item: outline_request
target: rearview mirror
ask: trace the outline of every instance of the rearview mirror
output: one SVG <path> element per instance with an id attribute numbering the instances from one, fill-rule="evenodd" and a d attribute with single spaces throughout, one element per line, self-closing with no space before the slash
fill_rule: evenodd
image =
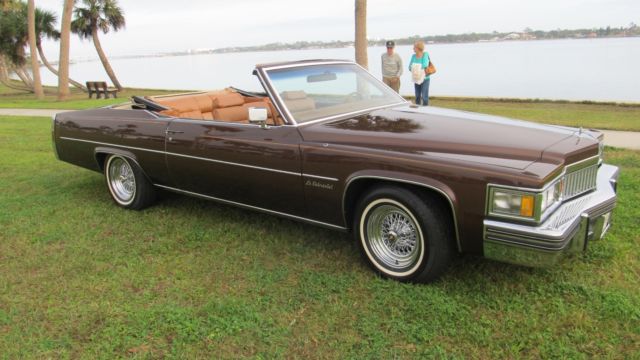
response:
<path id="1" fill-rule="evenodd" d="M 307 76 L 307 81 L 308 83 L 319 82 L 336 80 L 338 76 L 334 73 L 328 72 L 327 72 L 320 74 L 316 74 Z"/>
<path id="2" fill-rule="evenodd" d="M 249 118 L 249 122 L 252 124 L 259 125 L 264 128 L 266 128 L 267 127 L 266 122 L 268 117 L 268 113 L 266 108 L 258 107 L 250 107 L 248 108 Z"/>

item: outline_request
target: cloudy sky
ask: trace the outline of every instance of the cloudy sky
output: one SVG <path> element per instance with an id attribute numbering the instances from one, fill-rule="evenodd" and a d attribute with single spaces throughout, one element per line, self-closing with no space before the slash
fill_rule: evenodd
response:
<path id="1" fill-rule="evenodd" d="M 186 0 L 180 1 L 158 0 L 119 0 L 125 13 L 127 24 L 126 29 L 117 33 L 110 33 L 101 37 L 103 46 L 109 55 L 132 55 L 185 50 L 190 49 L 253 45 L 275 42 L 292 42 L 302 40 L 352 40 L 354 31 L 353 18 L 354 0 L 329 0 L 317 1 L 295 0 Z M 545 30 L 560 28 L 584 28 L 614 26 L 625 26 L 632 22 L 640 23 L 640 0 L 422 0 L 368 0 L 368 38 L 394 38 L 415 35 L 435 35 L 451 33 L 504 31 L 519 31 L 526 27 Z M 72 58 L 96 57 L 92 44 L 72 36 Z M 62 14 L 62 0 L 35 0 L 35 5 Z M 46 42 L 45 49 L 51 58 L 57 57 L 58 43 Z"/>

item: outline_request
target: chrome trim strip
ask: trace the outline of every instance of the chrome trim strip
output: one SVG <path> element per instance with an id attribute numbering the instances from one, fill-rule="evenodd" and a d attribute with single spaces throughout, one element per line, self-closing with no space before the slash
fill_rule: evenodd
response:
<path id="1" fill-rule="evenodd" d="M 287 171 L 257 166 L 244 164 L 225 161 L 188 155 L 168 152 L 166 152 L 166 155 L 176 156 L 181 157 L 188 158 L 222 164 L 229 165 L 237 166 L 254 169 L 284 174 L 297 176 L 301 176 L 301 173 Z"/>
<path id="2" fill-rule="evenodd" d="M 95 141 L 81 139 L 66 137 L 60 137 L 60 139 L 64 139 L 65 140 L 82 142 L 95 144 L 109 146 L 113 146 L 122 148 L 129 149 L 144 151 L 158 153 L 164 154 L 167 152 L 163 151 L 155 150 L 143 148 L 128 146 L 119 145 L 115 144 L 99 142 Z"/>
<path id="3" fill-rule="evenodd" d="M 355 64 L 354 62 L 346 60 L 321 60 L 317 61 L 312 61 L 300 63 L 296 63 L 266 67 L 262 67 L 265 71 L 272 70 L 291 68 L 302 67 L 310 65 L 322 65 L 345 64 Z"/>
<path id="4" fill-rule="evenodd" d="M 255 73 L 263 87 L 265 91 L 270 98 L 272 103 L 280 114 L 289 125 L 296 126 L 297 122 L 293 118 L 284 104 L 280 102 L 281 100 L 278 94 L 272 91 L 271 83 L 267 79 L 266 73 L 264 69 L 256 69 Z"/>
<path id="5" fill-rule="evenodd" d="M 443 191 L 433 186 L 422 183 L 409 180 L 394 178 L 378 176 L 372 176 L 365 175 L 361 176 L 357 176 L 350 179 L 345 186 L 343 193 L 342 200 L 342 208 L 344 221 L 347 226 L 345 203 L 345 197 L 348 189 L 352 182 L 358 179 L 378 179 L 399 182 L 411 184 L 427 188 L 436 191 L 442 195 L 446 198 L 450 206 L 452 213 L 453 217 L 453 221 L 458 251 L 462 251 L 458 227 L 457 215 L 452 201 L 450 197 Z"/>
<path id="6" fill-rule="evenodd" d="M 232 201 L 197 193 L 179 189 L 157 184 L 153 184 L 156 186 L 168 190 L 193 196 L 215 201 L 226 204 L 263 212 L 271 214 L 311 223 L 339 230 L 346 230 L 346 228 L 344 227 L 327 223 L 281 212 L 267 209 Z"/>
<path id="7" fill-rule="evenodd" d="M 339 179 L 335 178 L 309 174 L 294 172 L 263 167 L 239 163 L 230 162 L 226 161 L 207 158 L 188 155 L 169 152 L 149 149 L 136 147 L 113 144 L 67 137 L 60 137 L 60 139 L 90 143 L 99 145 L 119 147 L 120 148 L 144 151 L 174 156 L 182 157 L 211 162 L 243 167 L 289 175 L 304 177 L 309 177 L 332 181 L 339 181 Z"/>
<path id="8" fill-rule="evenodd" d="M 323 180 L 334 181 L 339 181 L 339 179 L 337 178 L 328 177 L 313 175 L 305 173 L 300 174 L 304 177 L 309 177 Z"/>

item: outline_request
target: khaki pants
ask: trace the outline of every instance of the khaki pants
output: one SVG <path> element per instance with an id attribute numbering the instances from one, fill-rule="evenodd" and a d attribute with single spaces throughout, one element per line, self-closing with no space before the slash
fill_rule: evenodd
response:
<path id="1" fill-rule="evenodd" d="M 383 77 L 383 82 L 391 88 L 396 92 L 399 92 L 400 84 L 400 78 L 398 77 Z"/>

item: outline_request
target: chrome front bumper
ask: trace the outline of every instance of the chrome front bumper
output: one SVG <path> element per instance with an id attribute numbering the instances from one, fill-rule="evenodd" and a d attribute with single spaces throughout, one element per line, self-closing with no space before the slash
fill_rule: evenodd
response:
<path id="1" fill-rule="evenodd" d="M 614 166 L 604 164 L 598 169 L 597 188 L 593 191 L 564 203 L 542 223 L 536 226 L 523 225 L 506 222 L 490 220 L 484 220 L 483 242 L 484 254 L 486 258 L 504 262 L 536 267 L 553 265 L 567 253 L 575 253 L 584 251 L 589 241 L 601 239 L 610 227 L 611 213 L 616 204 L 616 187 L 619 169 Z"/>

